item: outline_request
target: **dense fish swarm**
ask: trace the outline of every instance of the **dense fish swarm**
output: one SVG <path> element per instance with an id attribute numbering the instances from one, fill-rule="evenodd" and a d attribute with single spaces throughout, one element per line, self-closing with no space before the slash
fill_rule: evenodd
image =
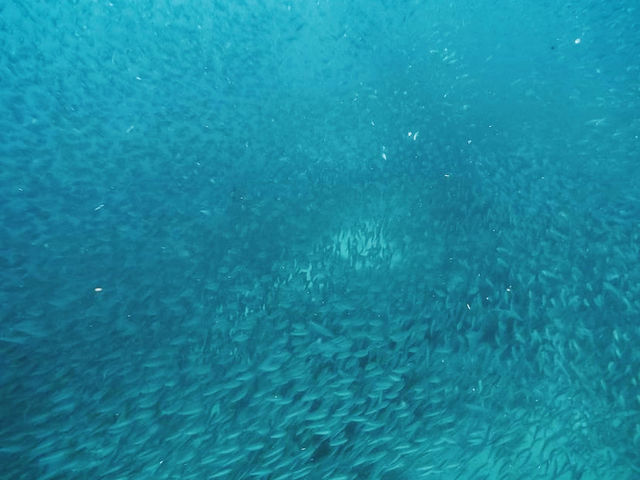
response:
<path id="1" fill-rule="evenodd" d="M 640 477 L 640 200 L 638 189 L 638 57 L 638 34 L 625 15 L 638 9 L 564 4 L 507 7 L 410 5 L 400 11 L 389 2 L 266 2 L 95 2 L 85 3 L 12 2 L 0 7 L 1 72 L 0 217 L 0 478 L 15 480 L 123 479 L 389 480 L 450 479 L 634 480 Z M 596 27 L 617 32 L 614 40 L 578 40 L 577 33 L 599 31 Z M 602 60 L 614 49 L 623 61 Z"/>

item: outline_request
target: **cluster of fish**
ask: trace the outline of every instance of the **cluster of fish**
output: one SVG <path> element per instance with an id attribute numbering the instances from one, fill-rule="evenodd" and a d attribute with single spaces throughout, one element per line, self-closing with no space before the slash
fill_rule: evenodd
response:
<path id="1" fill-rule="evenodd" d="M 436 201 L 420 215 L 404 215 L 415 199 L 407 192 L 388 199 L 387 206 L 398 213 L 394 217 L 341 215 L 333 231 L 309 244 L 307 253 L 276 261 L 270 274 L 246 275 L 214 302 L 202 301 L 238 267 L 250 272 L 251 266 L 221 265 L 211 282 L 159 299 L 146 298 L 129 311 L 121 308 L 108 290 L 91 292 L 98 309 L 88 310 L 85 329 L 62 322 L 46 331 L 34 320 L 24 320 L 3 331 L 2 405 L 12 413 L 4 416 L 0 454 L 7 478 L 184 478 L 329 479 L 333 480 L 463 478 L 635 478 L 640 467 L 640 359 L 634 349 L 640 333 L 633 321 L 640 307 L 636 268 L 625 263 L 636 247 L 623 240 L 629 232 L 618 230 L 606 247 L 594 245 L 587 258 L 579 242 L 601 226 L 595 218 L 571 223 L 561 214 L 550 225 L 496 210 L 499 200 L 486 213 L 466 213 L 467 223 L 458 224 L 462 207 L 438 209 Z M 505 221 L 500 234 L 482 225 L 491 216 Z M 468 191 L 447 181 L 441 195 Z"/>
<path id="2" fill-rule="evenodd" d="M 478 479 L 634 480 L 640 477 L 640 206 L 636 188 L 638 66 L 630 55 L 638 30 L 630 8 L 558 5 L 553 16 L 545 2 L 503 4 L 458 8 L 455 2 L 413 2 L 407 9 L 388 2 L 252 2 L 133 2 L 86 2 L 86 8 L 51 2 L 4 2 L 0 7 L 3 118 L 0 183 L 0 480 L 127 479 L 385 480 Z M 579 31 L 613 33 L 583 40 L 566 36 Z M 526 30 L 503 19 L 527 17 Z"/>

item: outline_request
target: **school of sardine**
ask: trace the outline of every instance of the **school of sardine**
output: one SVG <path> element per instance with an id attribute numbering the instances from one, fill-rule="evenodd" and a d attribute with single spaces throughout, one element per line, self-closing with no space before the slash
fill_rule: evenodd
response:
<path id="1" fill-rule="evenodd" d="M 615 472 L 618 478 L 636 478 L 640 448 L 640 385 L 637 314 L 640 304 L 638 266 L 625 260 L 639 253 L 626 223 L 604 225 L 606 218 L 575 218 L 572 209 L 537 222 L 492 212 L 504 199 L 496 198 L 486 214 L 467 216 L 468 224 L 453 224 L 460 211 L 446 212 L 434 202 L 419 214 L 404 215 L 420 194 L 405 187 L 401 193 L 380 192 L 397 215 L 370 212 L 364 217 L 342 213 L 326 236 L 308 244 L 308 253 L 274 262 L 270 271 L 258 276 L 242 265 L 222 265 L 207 279 L 196 279 L 182 291 L 169 290 L 171 282 L 157 278 L 158 285 L 123 281 L 132 291 L 129 297 L 114 286 L 91 292 L 75 305 L 49 305 L 49 311 L 27 312 L 29 317 L 2 329 L 2 404 L 5 409 L 0 453 L 10 478 L 254 478 L 258 479 L 581 478 Z M 607 246 L 594 244 L 589 252 L 579 245 L 583 229 L 607 231 Z M 69 317 L 43 331 L 41 316 L 67 310 Z M 505 221 L 492 238 L 486 239 L 485 216 Z M 444 188 L 430 193 L 446 198 L 450 178 Z M 355 204 L 351 210 L 364 215 L 368 208 Z"/>
<path id="2" fill-rule="evenodd" d="M 351 84 L 316 99 L 305 77 L 291 87 L 294 94 L 275 92 L 243 73 L 266 61 L 247 45 L 274 46 L 285 40 L 268 36 L 275 27 L 252 22 L 252 38 L 221 44 L 215 61 L 207 59 L 208 44 L 173 39 L 242 25 L 242 8 L 213 4 L 231 20 L 219 25 L 184 5 L 190 21 L 166 20 L 159 5 L 140 25 L 122 14 L 112 37 L 117 49 L 92 40 L 99 17 L 71 22 L 55 8 L 21 6 L 15 18 L 1 8 L 3 26 L 21 21 L 33 26 L 23 38 L 40 38 L 40 56 L 27 57 L 17 39 L 5 48 L 13 60 L 1 70 L 10 78 L 57 78 L 45 87 L 35 80 L 27 103 L 13 99 L 12 121 L 0 120 L 7 135 L 1 153 L 31 158 L 19 169 L 0 168 L 0 322 L 0 478 L 13 480 L 126 479 L 371 480 L 472 479 L 632 480 L 640 478 L 640 199 L 629 193 L 605 194 L 583 186 L 593 171 L 555 163 L 555 152 L 575 147 L 579 159 L 601 154 L 589 145 L 556 134 L 557 145 L 539 145 L 534 119 L 526 139 L 499 125 L 483 140 L 468 141 L 467 107 L 438 91 L 436 107 L 424 109 L 429 94 L 417 99 L 409 72 Z M 425 49 L 432 84 L 445 85 L 453 71 L 458 85 L 476 86 L 465 75 L 465 59 L 439 35 Z M 583 141 L 597 143 L 608 126 L 599 111 Z M 188 69 L 207 60 L 208 78 L 195 81 Z M 328 36 L 326 42 L 353 41 L 357 30 Z M 524 89 L 517 102 L 542 101 Z M 416 69 L 421 68 L 418 53 L 407 50 Z M 97 9 L 121 8 L 108 2 L 94 2 Z M 75 96 L 65 81 L 88 90 Z M 69 61 L 79 77 L 68 76 Z M 256 19 L 266 15 L 256 3 Z M 26 61 L 42 62 L 29 71 Z M 291 32 L 305 31 L 294 21 Z"/>

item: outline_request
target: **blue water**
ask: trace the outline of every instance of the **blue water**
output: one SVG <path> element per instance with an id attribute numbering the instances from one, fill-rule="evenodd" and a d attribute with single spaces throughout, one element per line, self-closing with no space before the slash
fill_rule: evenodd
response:
<path id="1" fill-rule="evenodd" d="M 617 2 L 359 1 L 6 1 L 0 5 L 0 479 L 383 479 L 640 479 L 640 8 L 631 0 Z"/>

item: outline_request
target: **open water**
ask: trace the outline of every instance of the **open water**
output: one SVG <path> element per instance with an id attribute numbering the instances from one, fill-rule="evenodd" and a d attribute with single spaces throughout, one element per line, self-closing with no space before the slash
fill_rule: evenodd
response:
<path id="1" fill-rule="evenodd" d="M 0 5 L 0 478 L 9 480 L 130 479 L 368 480 L 471 479 L 633 480 L 640 477 L 640 5 L 636 1 L 246 0 L 4 0 Z"/>

